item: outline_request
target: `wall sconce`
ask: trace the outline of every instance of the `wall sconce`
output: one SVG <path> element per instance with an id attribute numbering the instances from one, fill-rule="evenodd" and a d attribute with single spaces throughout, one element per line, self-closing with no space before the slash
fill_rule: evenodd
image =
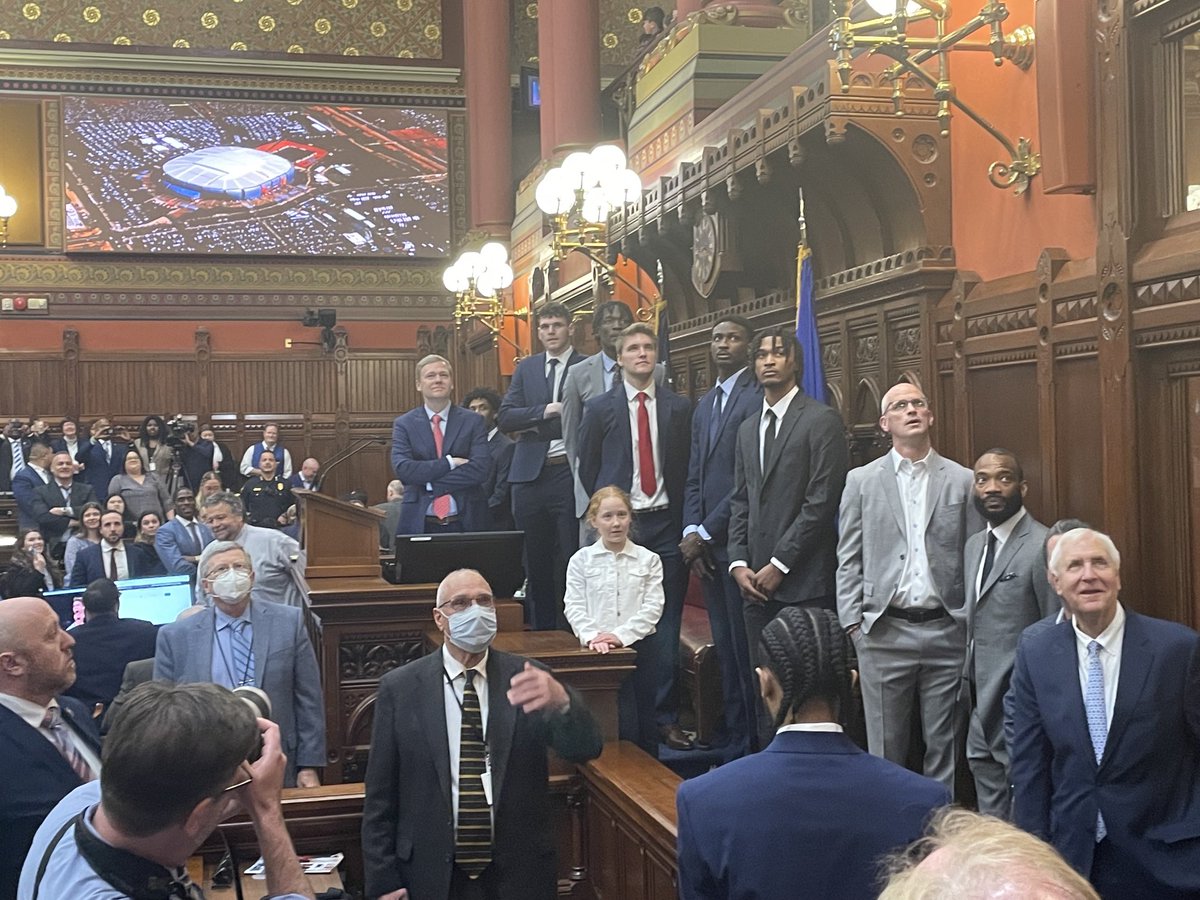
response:
<path id="1" fill-rule="evenodd" d="M 1010 14 L 1003 0 L 986 0 L 978 15 L 948 34 L 949 0 L 868 0 L 868 5 L 880 17 L 853 23 L 850 16 L 855 0 L 831 0 L 835 17 L 828 40 L 835 53 L 842 93 L 849 92 L 852 52 L 856 47 L 867 46 L 895 61 L 886 72 L 893 82 L 893 101 L 896 115 L 902 115 L 903 77 L 907 72 L 929 86 L 939 104 L 938 116 L 942 137 L 948 137 L 952 105 L 958 108 L 1004 146 L 1011 160 L 993 162 L 988 171 L 989 180 L 998 188 L 1013 187 L 1016 194 L 1022 194 L 1041 167 L 1040 155 L 1033 151 L 1030 139 L 1020 137 L 1015 146 L 1007 137 L 957 96 L 956 89 L 950 78 L 950 51 L 990 52 L 997 67 L 1007 59 L 1027 71 L 1034 58 L 1034 34 L 1032 28 L 1022 25 L 1006 36 L 1002 25 Z M 933 38 L 909 36 L 907 30 L 909 23 L 933 20 L 937 35 Z M 966 40 L 983 27 L 989 30 L 988 42 Z M 937 78 L 921 67 L 924 62 L 937 57 Z"/>
<path id="2" fill-rule="evenodd" d="M 15 198 L 5 193 L 4 188 L 0 185 L 0 248 L 7 247 L 8 227 L 9 219 L 15 214 L 18 208 L 18 204 Z"/>
<path id="3" fill-rule="evenodd" d="M 649 297 L 634 284 L 623 277 L 607 259 L 608 219 L 612 212 L 639 199 L 643 190 L 640 175 L 628 168 L 625 153 L 616 145 L 602 143 L 588 152 L 579 151 L 569 154 L 559 166 L 548 171 L 535 188 L 535 203 L 551 219 L 553 256 L 561 260 L 574 251 L 582 252 L 604 271 L 606 279 L 617 279 L 634 291 L 649 307 L 647 318 L 656 319 L 664 303 L 659 295 Z"/>
<path id="4" fill-rule="evenodd" d="M 457 327 L 471 320 L 476 320 L 485 326 L 493 335 L 513 344 L 501 331 L 505 317 L 528 320 L 528 308 L 509 310 L 504 305 L 501 294 L 512 285 L 514 274 L 508 259 L 508 250 L 503 244 L 493 241 L 484 244 L 478 251 L 466 250 L 443 272 L 443 283 L 446 289 L 457 296 L 453 313 Z"/>

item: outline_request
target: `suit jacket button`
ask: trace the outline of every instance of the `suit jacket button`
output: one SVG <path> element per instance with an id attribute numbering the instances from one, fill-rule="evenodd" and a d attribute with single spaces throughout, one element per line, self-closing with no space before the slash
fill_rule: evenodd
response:
<path id="1" fill-rule="evenodd" d="M 901 560 L 905 559 L 905 554 L 900 554 L 899 557 Z"/>

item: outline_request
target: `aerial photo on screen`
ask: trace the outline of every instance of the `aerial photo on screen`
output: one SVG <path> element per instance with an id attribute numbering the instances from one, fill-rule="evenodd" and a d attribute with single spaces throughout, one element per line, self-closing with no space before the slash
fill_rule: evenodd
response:
<path id="1" fill-rule="evenodd" d="M 263 102 L 67 97 L 64 104 L 64 189 L 68 252 L 195 253 L 268 255 L 441 257 L 448 256 L 450 240 L 446 115 L 443 111 L 364 105 L 291 105 Z"/>

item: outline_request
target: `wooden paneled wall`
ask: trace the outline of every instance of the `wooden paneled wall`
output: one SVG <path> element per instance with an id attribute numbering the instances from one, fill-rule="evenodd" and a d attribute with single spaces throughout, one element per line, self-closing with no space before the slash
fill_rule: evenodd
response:
<path id="1" fill-rule="evenodd" d="M 387 482 L 392 478 L 389 443 L 393 418 L 417 404 L 415 364 L 426 352 L 446 353 L 455 363 L 460 397 L 481 378 L 483 384 L 495 385 L 495 354 L 477 355 L 459 347 L 451 329 L 433 325 L 419 333 L 417 347 L 388 352 L 351 350 L 342 342 L 329 354 L 317 348 L 293 348 L 285 358 L 278 351 L 213 353 L 204 328 L 196 330 L 194 352 L 150 350 L 141 353 L 81 351 L 76 332 L 66 329 L 62 352 L 14 352 L 0 356 L 0 418 L 45 416 L 56 430 L 62 415 L 74 415 L 86 423 L 103 414 L 134 432 L 146 414 L 170 416 L 177 412 L 213 423 L 219 438 L 237 455 L 259 438 L 263 422 L 278 421 L 282 440 L 297 467 L 307 455 L 324 463 L 362 439 L 376 435 L 382 443 L 366 448 L 331 472 L 326 491 L 338 495 L 353 489 L 365 490 L 371 502 L 382 502 Z"/>

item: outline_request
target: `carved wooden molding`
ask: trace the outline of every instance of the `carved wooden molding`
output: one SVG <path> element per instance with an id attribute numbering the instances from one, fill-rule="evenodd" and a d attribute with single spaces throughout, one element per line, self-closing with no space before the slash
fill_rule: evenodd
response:
<path id="1" fill-rule="evenodd" d="M 1076 341 L 1054 344 L 1054 356 L 1058 359 L 1081 356 L 1094 356 L 1098 351 L 1098 342 L 1094 339 Z"/>
<path id="2" fill-rule="evenodd" d="M 1098 300 L 1097 296 L 1086 296 L 1063 300 L 1054 304 L 1054 324 L 1060 324 L 1094 318 L 1097 316 Z"/>

